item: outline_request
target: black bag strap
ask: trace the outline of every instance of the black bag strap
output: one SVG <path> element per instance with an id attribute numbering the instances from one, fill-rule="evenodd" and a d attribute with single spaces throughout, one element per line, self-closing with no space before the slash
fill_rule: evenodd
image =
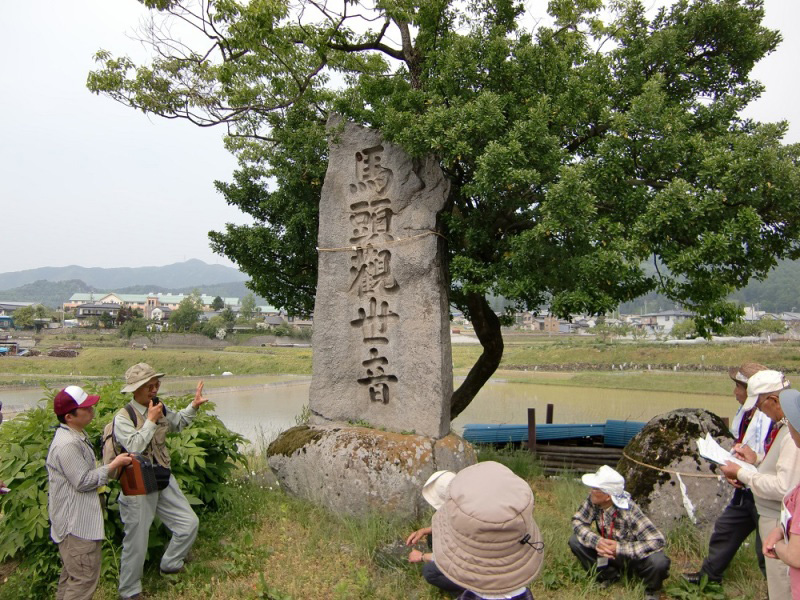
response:
<path id="1" fill-rule="evenodd" d="M 136 429 L 138 429 L 137 425 L 137 421 L 135 411 L 130 402 L 124 406 L 124 408 L 133 424 Z M 115 425 L 114 420 L 115 422 L 116 414 L 113 420 L 112 418 L 112 428 L 111 435 L 114 440 L 120 447 L 123 451 L 127 452 L 127 449 L 117 440 L 114 429 Z"/>

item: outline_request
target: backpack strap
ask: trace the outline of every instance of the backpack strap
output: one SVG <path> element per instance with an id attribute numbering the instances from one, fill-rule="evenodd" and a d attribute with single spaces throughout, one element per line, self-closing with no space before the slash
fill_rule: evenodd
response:
<path id="1" fill-rule="evenodd" d="M 139 428 L 135 410 L 130 402 L 123 407 L 126 411 L 135 428 L 137 429 Z"/>
<path id="2" fill-rule="evenodd" d="M 127 414 L 135 428 L 139 429 L 138 423 L 135 410 L 129 402 L 123 409 L 119 410 L 117 414 L 113 420 L 112 418 L 112 428 L 111 435 L 114 441 L 123 451 L 127 452 L 127 450 L 117 439 L 115 433 L 115 422 L 116 416 L 122 415 L 124 410 Z"/>

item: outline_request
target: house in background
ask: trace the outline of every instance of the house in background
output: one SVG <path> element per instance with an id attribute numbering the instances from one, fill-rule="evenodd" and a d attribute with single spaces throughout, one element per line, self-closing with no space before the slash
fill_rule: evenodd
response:
<path id="1" fill-rule="evenodd" d="M 99 293 L 74 293 L 69 300 L 63 304 L 63 310 L 74 310 L 84 304 L 114 304 L 128 308 L 141 310 L 145 318 L 152 319 L 153 311 L 157 308 L 175 310 L 183 299 L 187 298 L 189 294 L 171 294 L 167 293 L 135 294 Z M 216 296 L 208 295 L 201 295 L 200 300 L 205 310 L 212 310 L 211 306 Z M 226 306 L 236 306 L 240 305 L 240 299 L 236 297 L 221 298 Z"/>
<path id="2" fill-rule="evenodd" d="M 694 313 L 680 310 L 667 310 L 654 313 L 646 313 L 639 316 L 639 319 L 642 326 L 648 333 L 669 333 L 676 324 L 695 317 Z"/>
<path id="3" fill-rule="evenodd" d="M 76 306 L 76 317 L 80 326 L 84 326 L 89 325 L 92 319 L 101 317 L 104 314 L 109 314 L 115 321 L 119 312 L 121 305 L 114 303 L 87 303 Z"/>
<path id="4" fill-rule="evenodd" d="M 31 306 L 35 304 L 34 302 L 20 302 L 4 301 L 0 301 L 0 316 L 9 316 L 13 314 L 17 309 L 24 307 Z"/>

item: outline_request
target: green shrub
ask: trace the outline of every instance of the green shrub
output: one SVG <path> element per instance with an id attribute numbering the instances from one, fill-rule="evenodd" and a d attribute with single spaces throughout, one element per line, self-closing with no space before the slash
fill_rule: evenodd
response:
<path id="1" fill-rule="evenodd" d="M 4 424 L 0 431 L 0 477 L 12 491 L 0 498 L 0 508 L 4 516 L 0 523 L 0 562 L 13 558 L 21 559 L 28 583 L 24 591 L 28 598 L 41 598 L 53 593 L 60 570 L 60 562 L 55 544 L 50 540 L 47 499 L 48 479 L 45 461 L 54 430 L 58 423 L 52 409 L 52 400 L 56 391 L 45 388 L 46 407 L 33 409 Z M 245 464 L 238 447 L 243 437 L 227 429 L 216 416 L 208 414 L 211 404 L 206 404 L 189 427 L 179 433 L 168 436 L 167 443 L 172 459 L 172 471 L 185 495 L 196 511 L 215 510 L 228 504 L 233 493 L 227 483 L 237 463 Z M 111 481 L 108 492 L 103 493 L 106 537 L 103 555 L 103 577 L 116 578 L 123 530 L 118 507 L 119 483 Z M 121 383 L 113 382 L 101 387 L 90 385 L 85 388 L 88 392 L 100 394 L 101 398 L 95 408 L 95 417 L 86 430 L 95 447 L 96 455 L 100 458 L 100 441 L 103 428 L 131 398 L 120 393 Z M 156 518 L 150 536 L 149 557 L 160 557 L 169 538 L 168 533 Z M 163 399 L 169 410 L 178 410 L 186 406 L 193 396 L 187 396 Z"/>

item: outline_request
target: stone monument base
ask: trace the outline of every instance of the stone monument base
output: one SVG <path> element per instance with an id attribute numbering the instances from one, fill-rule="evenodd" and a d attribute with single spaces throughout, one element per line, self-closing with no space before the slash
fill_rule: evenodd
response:
<path id="1" fill-rule="evenodd" d="M 362 516 L 377 512 L 400 518 L 413 518 L 429 507 L 421 495 L 422 486 L 433 472 L 440 470 L 458 471 L 476 462 L 476 453 L 469 443 L 452 433 L 440 439 L 413 434 L 403 434 L 347 425 L 306 426 L 301 424 L 284 432 L 267 448 L 268 463 L 284 490 L 291 495 L 311 501 L 338 514 Z"/>

